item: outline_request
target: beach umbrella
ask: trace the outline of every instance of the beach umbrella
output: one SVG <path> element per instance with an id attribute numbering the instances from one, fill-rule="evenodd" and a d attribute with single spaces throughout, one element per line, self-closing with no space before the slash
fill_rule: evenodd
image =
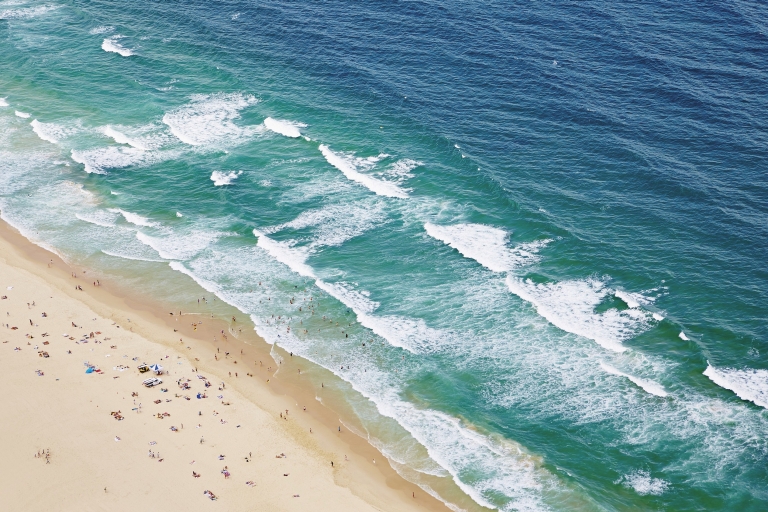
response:
<path id="1" fill-rule="evenodd" d="M 163 368 L 162 366 L 157 364 L 154 364 L 150 366 L 150 370 L 158 374 L 162 372 Z"/>

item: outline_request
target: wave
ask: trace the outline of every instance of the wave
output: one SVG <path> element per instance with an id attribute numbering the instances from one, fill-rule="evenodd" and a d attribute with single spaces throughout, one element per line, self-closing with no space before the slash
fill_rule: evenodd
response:
<path id="1" fill-rule="evenodd" d="M 333 152 L 325 145 L 321 144 L 319 148 L 326 160 L 333 166 L 342 172 L 347 178 L 364 186 L 376 194 L 388 197 L 403 198 L 408 198 L 408 193 L 396 183 L 378 179 L 369 175 L 361 173 L 358 169 L 364 169 L 373 167 L 376 163 L 388 155 L 381 155 L 364 159 Z"/>
<path id="2" fill-rule="evenodd" d="M 172 234 L 164 237 L 152 236 L 137 230 L 136 236 L 139 241 L 155 250 L 161 258 L 168 260 L 189 260 L 204 250 L 212 243 L 226 234 L 219 232 L 207 232 L 203 231 L 186 234 Z"/>
<path id="3" fill-rule="evenodd" d="M 309 249 L 305 248 L 295 248 L 291 242 L 279 242 L 269 238 L 266 234 L 254 228 L 253 233 L 258 239 L 257 246 L 263 249 L 276 260 L 287 266 L 296 273 L 302 276 L 312 278 L 316 278 L 314 270 L 305 262 L 309 255 Z"/>
<path id="4" fill-rule="evenodd" d="M 69 128 L 53 123 L 44 123 L 40 122 L 35 118 L 30 124 L 35 134 L 41 139 L 56 145 L 61 139 L 66 138 L 74 132 L 74 129 Z"/>
<path id="5" fill-rule="evenodd" d="M 20 118 L 26 119 L 30 117 L 31 115 L 31 114 L 23 112 L 16 110 L 15 113 L 16 116 Z"/>
<path id="6" fill-rule="evenodd" d="M 118 147 L 110 146 L 105 148 L 100 148 L 89 150 L 71 150 L 71 157 L 74 161 L 84 165 L 85 171 L 89 173 L 102 174 L 106 174 L 106 169 L 116 169 L 128 167 L 136 165 L 147 165 L 161 160 L 161 155 L 144 151 L 133 147 Z"/>
<path id="7" fill-rule="evenodd" d="M 425 223 L 424 228 L 429 236 L 443 242 L 456 250 L 465 257 L 476 261 L 485 267 L 495 272 L 505 272 L 535 263 L 540 259 L 537 253 L 540 249 L 548 244 L 551 240 L 546 240 L 522 244 L 512 248 L 507 247 L 508 233 L 503 230 L 482 224 L 461 224 L 446 226 L 441 226 L 430 223 Z"/>
<path id="8" fill-rule="evenodd" d="M 0 107 L 8 107 L 9 105 L 7 101 L 7 98 L 3 97 L 5 98 L 0 98 Z"/>
<path id="9" fill-rule="evenodd" d="M 136 149 L 140 150 L 145 151 L 149 148 L 142 143 L 136 140 L 117 130 L 110 126 L 106 126 L 101 129 L 102 133 L 106 136 L 112 138 L 116 142 L 120 144 L 126 144 L 131 146 Z"/>
<path id="10" fill-rule="evenodd" d="M 235 120 L 240 117 L 239 111 L 258 102 L 255 97 L 236 93 L 227 94 L 220 93 L 207 95 L 193 95 L 189 104 L 183 106 L 166 113 L 161 121 L 168 126 L 171 133 L 181 141 L 189 145 L 198 146 L 215 143 L 236 142 L 259 131 L 261 127 L 241 127 L 235 124 Z"/>
<path id="11" fill-rule="evenodd" d="M 282 120 L 278 120 L 268 117 L 264 121 L 265 127 L 269 130 L 284 136 L 292 138 L 297 138 L 301 136 L 299 128 L 307 126 L 305 124 Z"/>
<path id="12" fill-rule="evenodd" d="M 651 477 L 648 471 L 639 470 L 623 476 L 615 483 L 622 483 L 627 487 L 634 489 L 639 495 L 661 495 L 668 489 L 669 483 L 661 479 Z"/>
<path id="13" fill-rule="evenodd" d="M 210 293 L 214 293 L 218 295 L 220 291 L 220 287 L 216 284 L 211 281 L 203 279 L 199 277 L 194 273 L 185 267 L 181 262 L 177 261 L 170 261 L 169 264 L 171 268 L 188 276 L 191 278 L 204 289 Z"/>
<path id="14" fill-rule="evenodd" d="M 105 38 L 102 43 L 101 47 L 104 51 L 108 52 L 117 53 L 124 57 L 128 57 L 134 55 L 133 51 L 123 46 L 118 42 L 124 36 L 117 35 L 109 38 Z"/>
<path id="15" fill-rule="evenodd" d="M 154 259 L 128 255 L 118 253 L 103 249 L 102 248 L 101 252 L 107 255 L 123 259 L 135 261 L 154 262 L 160 262 L 164 263 L 167 260 Z"/>
<path id="16" fill-rule="evenodd" d="M 58 6 L 48 5 L 48 6 L 26 7 L 28 8 L 11 9 L 0 11 L 0 20 L 21 19 L 26 19 L 33 18 L 54 10 L 58 8 Z"/>
<path id="17" fill-rule="evenodd" d="M 737 396 L 743 400 L 750 401 L 763 408 L 768 408 L 768 370 L 746 369 L 739 370 L 730 368 L 717 369 L 708 363 L 708 368 L 702 373 L 720 387 L 733 391 Z"/>
<path id="18" fill-rule="evenodd" d="M 93 224 L 102 227 L 110 228 L 115 227 L 116 216 L 113 211 L 96 210 L 88 215 L 80 213 L 75 214 L 76 218 L 85 222 Z"/>
<path id="19" fill-rule="evenodd" d="M 266 233 L 272 233 L 287 229 L 303 229 L 309 227 L 314 227 L 314 239 L 311 246 L 339 246 L 348 240 L 361 235 L 386 220 L 386 214 L 383 202 L 377 200 L 374 202 L 366 201 L 350 204 L 338 204 L 326 206 L 322 208 L 304 211 L 293 220 L 283 224 L 262 230 Z"/>
<path id="20" fill-rule="evenodd" d="M 594 312 L 596 308 L 608 294 L 615 293 L 601 281 L 595 279 L 566 281 L 546 284 L 535 283 L 529 279 L 522 279 L 512 276 L 507 276 L 506 283 L 511 292 L 534 306 L 539 314 L 560 329 L 594 340 L 606 349 L 621 352 L 625 350 L 621 343 L 627 339 L 631 338 L 650 328 L 650 314 L 642 309 L 630 309 L 622 311 L 613 308 L 601 313 Z"/>
<path id="21" fill-rule="evenodd" d="M 669 395 L 660 384 L 649 380 L 639 378 L 622 372 L 602 362 L 600 364 L 602 369 L 611 374 L 629 379 L 632 382 L 648 393 L 654 395 L 661 397 L 666 397 Z"/>
<path id="22" fill-rule="evenodd" d="M 628 308 L 633 309 L 639 308 L 642 303 L 644 305 L 649 303 L 650 301 L 640 293 L 636 293 L 628 292 L 621 290 L 614 290 L 613 294 L 620 299 L 626 304 Z"/>
<path id="23" fill-rule="evenodd" d="M 214 183 L 214 186 L 218 186 L 231 185 L 244 171 L 233 171 L 229 172 L 219 171 L 213 171 L 213 172 L 210 178 Z"/>
<path id="24" fill-rule="evenodd" d="M 109 209 L 110 212 L 122 215 L 124 219 L 128 222 L 137 226 L 144 227 L 156 227 L 160 224 L 151 221 L 147 218 L 137 214 L 120 209 Z"/>
<path id="25" fill-rule="evenodd" d="M 368 293 L 355 290 L 351 285 L 342 282 L 336 283 L 329 283 L 317 278 L 315 285 L 339 301 L 354 312 L 359 323 L 387 341 L 390 345 L 405 349 L 412 353 L 422 353 L 432 349 L 437 345 L 447 342 L 451 338 L 448 333 L 428 327 L 423 319 L 414 319 L 396 315 L 378 316 L 373 314 L 380 304 L 370 299 Z"/>

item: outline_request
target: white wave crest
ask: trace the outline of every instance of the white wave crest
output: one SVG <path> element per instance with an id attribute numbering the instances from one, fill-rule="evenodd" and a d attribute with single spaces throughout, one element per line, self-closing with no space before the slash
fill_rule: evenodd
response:
<path id="1" fill-rule="evenodd" d="M 622 477 L 616 483 L 622 483 L 627 487 L 634 489 L 639 495 L 661 495 L 668 489 L 669 483 L 661 479 L 651 477 L 648 471 L 639 470 Z"/>
<path id="2" fill-rule="evenodd" d="M 366 170 L 371 168 L 386 155 L 381 155 L 364 159 L 333 152 L 325 145 L 320 144 L 319 148 L 326 160 L 333 166 L 342 172 L 347 178 L 364 186 L 376 194 L 388 197 L 403 198 L 408 198 L 408 193 L 396 183 L 379 179 L 366 174 L 361 173 L 360 169 Z"/>
<path id="3" fill-rule="evenodd" d="M 133 51 L 123 46 L 118 42 L 123 36 L 118 36 L 109 37 L 104 39 L 101 46 L 104 51 L 109 52 L 116 53 L 124 57 L 128 57 L 134 55 Z"/>
<path id="4" fill-rule="evenodd" d="M 137 226 L 144 227 L 156 227 L 160 224 L 151 221 L 147 218 L 137 214 L 120 209 L 109 209 L 110 212 L 122 215 L 124 219 L 128 222 Z"/>
<path id="5" fill-rule="evenodd" d="M 455 249 L 465 257 L 475 260 L 483 266 L 495 272 L 505 272 L 535 263 L 539 260 L 538 251 L 551 241 L 546 240 L 522 244 L 510 249 L 507 245 L 508 234 L 504 230 L 481 224 L 461 224 L 446 226 L 442 226 L 426 223 L 424 227 L 428 235 L 445 243 Z"/>
<path id="6" fill-rule="evenodd" d="M 215 186 L 231 185 L 244 171 L 232 171 L 228 172 L 220 171 L 213 171 L 213 172 L 210 178 L 214 183 Z"/>
<path id="7" fill-rule="evenodd" d="M 3 97 L 4 98 L 0 98 L 0 107 L 8 107 L 9 105 L 7 101 L 7 98 Z"/>
<path id="8" fill-rule="evenodd" d="M 741 370 L 729 368 L 717 369 L 709 364 L 703 374 L 720 387 L 733 391 L 737 396 L 743 400 L 750 401 L 763 408 L 768 408 L 768 370 L 746 369 Z"/>
<path id="9" fill-rule="evenodd" d="M 23 112 L 17 110 L 16 109 L 15 114 L 17 117 L 25 119 L 30 117 L 31 115 L 31 114 Z"/>
<path id="10" fill-rule="evenodd" d="M 103 249 L 100 251 L 104 254 L 114 257 L 129 260 L 135 261 L 154 262 L 165 262 L 166 260 L 146 258 L 142 257 L 123 254 Z"/>
<path id="11" fill-rule="evenodd" d="M 44 123 L 40 122 L 35 118 L 30 124 L 33 130 L 38 137 L 43 140 L 56 145 L 60 140 L 65 138 L 74 133 L 74 129 L 65 127 L 54 123 Z"/>
<path id="12" fill-rule="evenodd" d="M 662 397 L 668 396 L 668 394 L 660 384 L 646 379 L 642 379 L 622 372 L 602 362 L 601 361 L 600 365 L 604 371 L 614 375 L 626 378 L 650 394 Z"/>
<path id="13" fill-rule="evenodd" d="M 126 144 L 131 146 L 136 149 L 145 151 L 149 148 L 145 144 L 135 139 L 130 137 L 123 133 L 115 129 L 111 126 L 104 126 L 101 130 L 104 135 L 111 138 L 116 142 L 120 144 Z"/>
<path id="14" fill-rule="evenodd" d="M 235 124 L 235 120 L 240 117 L 239 111 L 258 102 L 255 97 L 238 93 L 228 94 L 221 93 L 209 95 L 193 95 L 189 104 L 183 106 L 166 113 L 162 120 L 169 128 L 172 134 L 184 143 L 195 146 L 217 143 L 236 142 L 259 131 L 260 127 L 241 127 Z"/>
<path id="15" fill-rule="evenodd" d="M 679 334 L 679 338 L 685 341 L 689 341 L 689 339 L 686 334 L 682 331 Z"/>
<path id="16" fill-rule="evenodd" d="M 299 128 L 306 127 L 306 125 L 302 123 L 298 123 L 284 120 L 278 120 L 268 117 L 264 121 L 265 127 L 269 130 L 284 136 L 292 138 L 297 138 L 301 136 Z"/>
<path id="17" fill-rule="evenodd" d="M 305 277 L 315 278 L 314 270 L 310 266 L 306 264 L 306 260 L 309 255 L 309 250 L 306 248 L 295 248 L 291 242 L 279 242 L 270 238 L 264 233 L 254 228 L 253 233 L 258 239 L 257 246 L 264 250 L 277 261 L 287 266 L 294 272 Z"/>
<path id="18" fill-rule="evenodd" d="M 539 314 L 560 329 L 594 340 L 606 349 L 621 352 L 625 350 L 621 342 L 643 332 L 650 327 L 650 314 L 642 309 L 630 309 L 622 311 L 612 308 L 598 314 L 595 309 L 609 293 L 615 293 L 601 281 L 595 279 L 566 281 L 555 283 L 537 284 L 530 280 L 508 276 L 506 282 L 510 291 L 524 300 L 533 304 Z"/>

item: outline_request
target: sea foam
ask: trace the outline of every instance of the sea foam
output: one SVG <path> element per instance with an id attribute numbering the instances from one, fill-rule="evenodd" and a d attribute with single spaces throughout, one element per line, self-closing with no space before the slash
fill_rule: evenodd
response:
<path id="1" fill-rule="evenodd" d="M 305 124 L 282 120 L 278 120 L 268 117 L 264 121 L 265 127 L 269 130 L 284 136 L 292 138 L 299 138 L 301 135 L 299 128 L 307 126 Z"/>
<path id="2" fill-rule="evenodd" d="M 124 57 L 128 57 L 134 55 L 133 51 L 121 45 L 118 41 L 124 37 L 119 35 L 104 39 L 101 46 L 104 51 L 109 52 L 116 53 Z"/>
<path id="3" fill-rule="evenodd" d="M 0 107 L 8 107 L 9 105 L 7 101 L 7 98 L 0 98 Z"/>
<path id="4" fill-rule="evenodd" d="M 650 328 L 650 314 L 642 309 L 629 309 L 622 311 L 612 308 L 598 314 L 595 309 L 609 293 L 615 293 L 601 281 L 594 279 L 565 281 L 557 283 L 535 283 L 529 279 L 522 279 L 508 275 L 506 282 L 510 291 L 524 300 L 533 304 L 539 314 L 560 329 L 594 340 L 605 348 L 619 352 L 626 350 L 620 343 Z"/>
<path id="5" fill-rule="evenodd" d="M 76 213 L 76 218 L 85 222 L 102 227 L 111 228 L 116 226 L 115 222 L 117 218 L 117 214 L 114 210 L 110 211 L 100 210 L 95 210 L 88 213 Z"/>
<path id="6" fill-rule="evenodd" d="M 651 477 L 648 471 L 639 470 L 623 476 L 617 483 L 622 483 L 627 487 L 634 489 L 639 495 L 661 495 L 668 489 L 669 483 L 661 479 Z"/>
<path id="7" fill-rule="evenodd" d="M 228 172 L 222 171 L 213 171 L 213 172 L 210 178 L 214 183 L 214 186 L 220 186 L 231 185 L 241 174 L 242 176 L 243 171 L 232 171 Z"/>
<path id="8" fill-rule="evenodd" d="M 395 182 L 381 180 L 367 174 L 360 173 L 360 170 L 370 169 L 382 158 L 387 155 L 380 155 L 377 157 L 370 157 L 365 159 L 334 152 L 325 145 L 321 144 L 319 148 L 326 160 L 333 166 L 342 172 L 347 178 L 364 186 L 378 195 L 397 198 L 408 198 L 408 193 Z"/>
<path id="9" fill-rule="evenodd" d="M 763 408 L 768 408 L 768 370 L 746 369 L 741 370 L 729 368 L 718 369 L 708 364 L 707 369 L 702 373 L 720 387 L 733 391 L 737 396 L 743 400 L 750 401 Z"/>
<path id="10" fill-rule="evenodd" d="M 339 246 L 348 240 L 363 234 L 386 220 L 385 208 L 382 200 L 375 197 L 374 201 L 361 201 L 356 203 L 334 204 L 326 206 L 322 208 L 304 211 L 291 221 L 271 228 L 264 229 L 264 233 L 272 233 L 288 229 L 301 229 L 312 227 L 314 232 L 313 247 L 322 246 Z"/>
<path id="11" fill-rule="evenodd" d="M 104 135 L 111 138 L 116 142 L 120 144 L 126 144 L 131 146 L 136 149 L 142 150 L 146 150 L 149 148 L 140 141 L 130 137 L 123 133 L 117 130 L 111 126 L 104 126 L 101 130 Z"/>
<path id="12" fill-rule="evenodd" d="M 666 397 L 668 394 L 661 385 L 653 381 L 636 377 L 622 372 L 602 362 L 599 364 L 603 370 L 614 375 L 626 378 L 641 388 L 648 393 L 654 395 L 661 397 Z"/>
<path id="13" fill-rule="evenodd" d="M 219 93 L 208 95 L 192 95 L 190 103 L 166 113 L 161 121 L 168 126 L 171 133 L 181 141 L 189 145 L 198 146 L 216 143 L 235 143 L 260 131 L 260 127 L 241 127 L 234 123 L 240 116 L 240 110 L 257 103 L 257 99 L 253 96 L 236 93 L 230 94 Z"/>
<path id="14" fill-rule="evenodd" d="M 30 19 L 54 10 L 58 8 L 58 6 L 48 5 L 49 6 L 27 7 L 28 8 L 10 9 L 0 11 L 0 20 L 23 19 Z"/>
<path id="15" fill-rule="evenodd" d="M 108 146 L 110 147 L 100 148 L 89 150 L 71 150 L 71 158 L 75 161 L 84 165 L 85 171 L 89 173 L 102 174 L 106 174 L 106 169 L 116 169 L 128 167 L 136 165 L 145 165 L 157 162 L 162 158 L 160 154 L 147 152 L 133 147 L 120 147 Z"/>
<path id="16" fill-rule="evenodd" d="M 64 127 L 64 126 L 53 123 L 45 123 L 39 122 L 36 118 L 30 122 L 30 124 L 35 134 L 41 139 L 56 145 L 60 140 L 65 138 L 73 133 L 74 129 Z"/>
<path id="17" fill-rule="evenodd" d="M 522 244 L 510 249 L 507 244 L 508 235 L 506 231 L 493 227 L 481 224 L 460 224 L 444 226 L 427 223 L 423 226 L 429 236 L 443 242 L 456 250 L 465 257 L 476 261 L 485 267 L 495 272 L 504 272 L 535 263 L 539 260 L 538 251 L 551 241 L 546 240 Z"/>
<path id="18" fill-rule="evenodd" d="M 287 266 L 296 273 L 302 276 L 312 278 L 316 277 L 314 271 L 306 262 L 310 251 L 306 248 L 296 248 L 292 242 L 279 242 L 269 237 L 261 231 L 254 229 L 253 233 L 258 239 L 257 246 L 265 251 L 276 260 Z"/>
<path id="19" fill-rule="evenodd" d="M 26 119 L 30 117 L 31 115 L 31 114 L 16 110 L 15 113 L 16 116 L 20 118 Z"/>
<path id="20" fill-rule="evenodd" d="M 217 232 L 199 231 L 188 233 L 171 233 L 164 236 L 155 236 L 149 235 L 138 230 L 135 237 L 142 243 L 150 247 L 156 251 L 160 257 L 169 260 L 189 260 L 197 255 L 222 236 L 226 236 L 226 233 Z"/>
<path id="21" fill-rule="evenodd" d="M 130 212 L 120 209 L 111 209 L 107 211 L 114 213 L 122 215 L 124 219 L 128 222 L 137 226 L 144 227 L 155 227 L 159 225 L 159 224 L 151 221 L 147 218 L 135 213 Z"/>

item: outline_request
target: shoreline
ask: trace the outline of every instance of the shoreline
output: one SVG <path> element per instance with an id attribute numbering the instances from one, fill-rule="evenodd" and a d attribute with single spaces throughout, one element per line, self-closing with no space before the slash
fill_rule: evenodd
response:
<path id="1" fill-rule="evenodd" d="M 202 303 L 199 311 L 181 309 L 182 316 L 163 311 L 162 305 L 149 302 L 147 297 L 127 292 L 106 281 L 94 287 L 89 279 L 95 271 L 75 269 L 57 255 L 33 243 L 3 220 L 0 224 L 0 244 L 2 256 L 10 267 L 28 272 L 64 294 L 89 308 L 104 319 L 108 319 L 153 344 L 179 353 L 199 371 L 211 375 L 239 393 L 258 409 L 271 415 L 284 433 L 316 459 L 335 460 L 332 476 L 334 483 L 379 510 L 447 510 L 447 505 L 397 474 L 385 456 L 365 439 L 347 428 L 344 417 L 325 404 L 330 402 L 338 408 L 343 403 L 334 397 L 333 389 L 323 388 L 318 392 L 311 378 L 322 381 L 325 373 L 329 382 L 337 378 L 330 373 L 302 358 L 285 353 L 282 349 L 268 344 L 255 333 L 249 319 L 235 321 L 236 328 L 243 331 L 233 331 L 232 324 L 212 317 L 194 328 L 191 324 L 209 313 Z M 219 301 L 218 307 L 234 311 L 233 316 L 244 316 L 233 307 Z M 291 410 L 290 420 L 281 420 L 281 411 Z M 265 369 L 274 365 L 273 352 L 279 362 L 273 372 Z M 218 358 L 226 352 L 233 354 L 230 358 Z M 222 329 L 228 336 L 220 340 Z M 217 342 L 209 341 L 218 333 Z M 304 372 L 292 372 L 304 367 Z"/>

